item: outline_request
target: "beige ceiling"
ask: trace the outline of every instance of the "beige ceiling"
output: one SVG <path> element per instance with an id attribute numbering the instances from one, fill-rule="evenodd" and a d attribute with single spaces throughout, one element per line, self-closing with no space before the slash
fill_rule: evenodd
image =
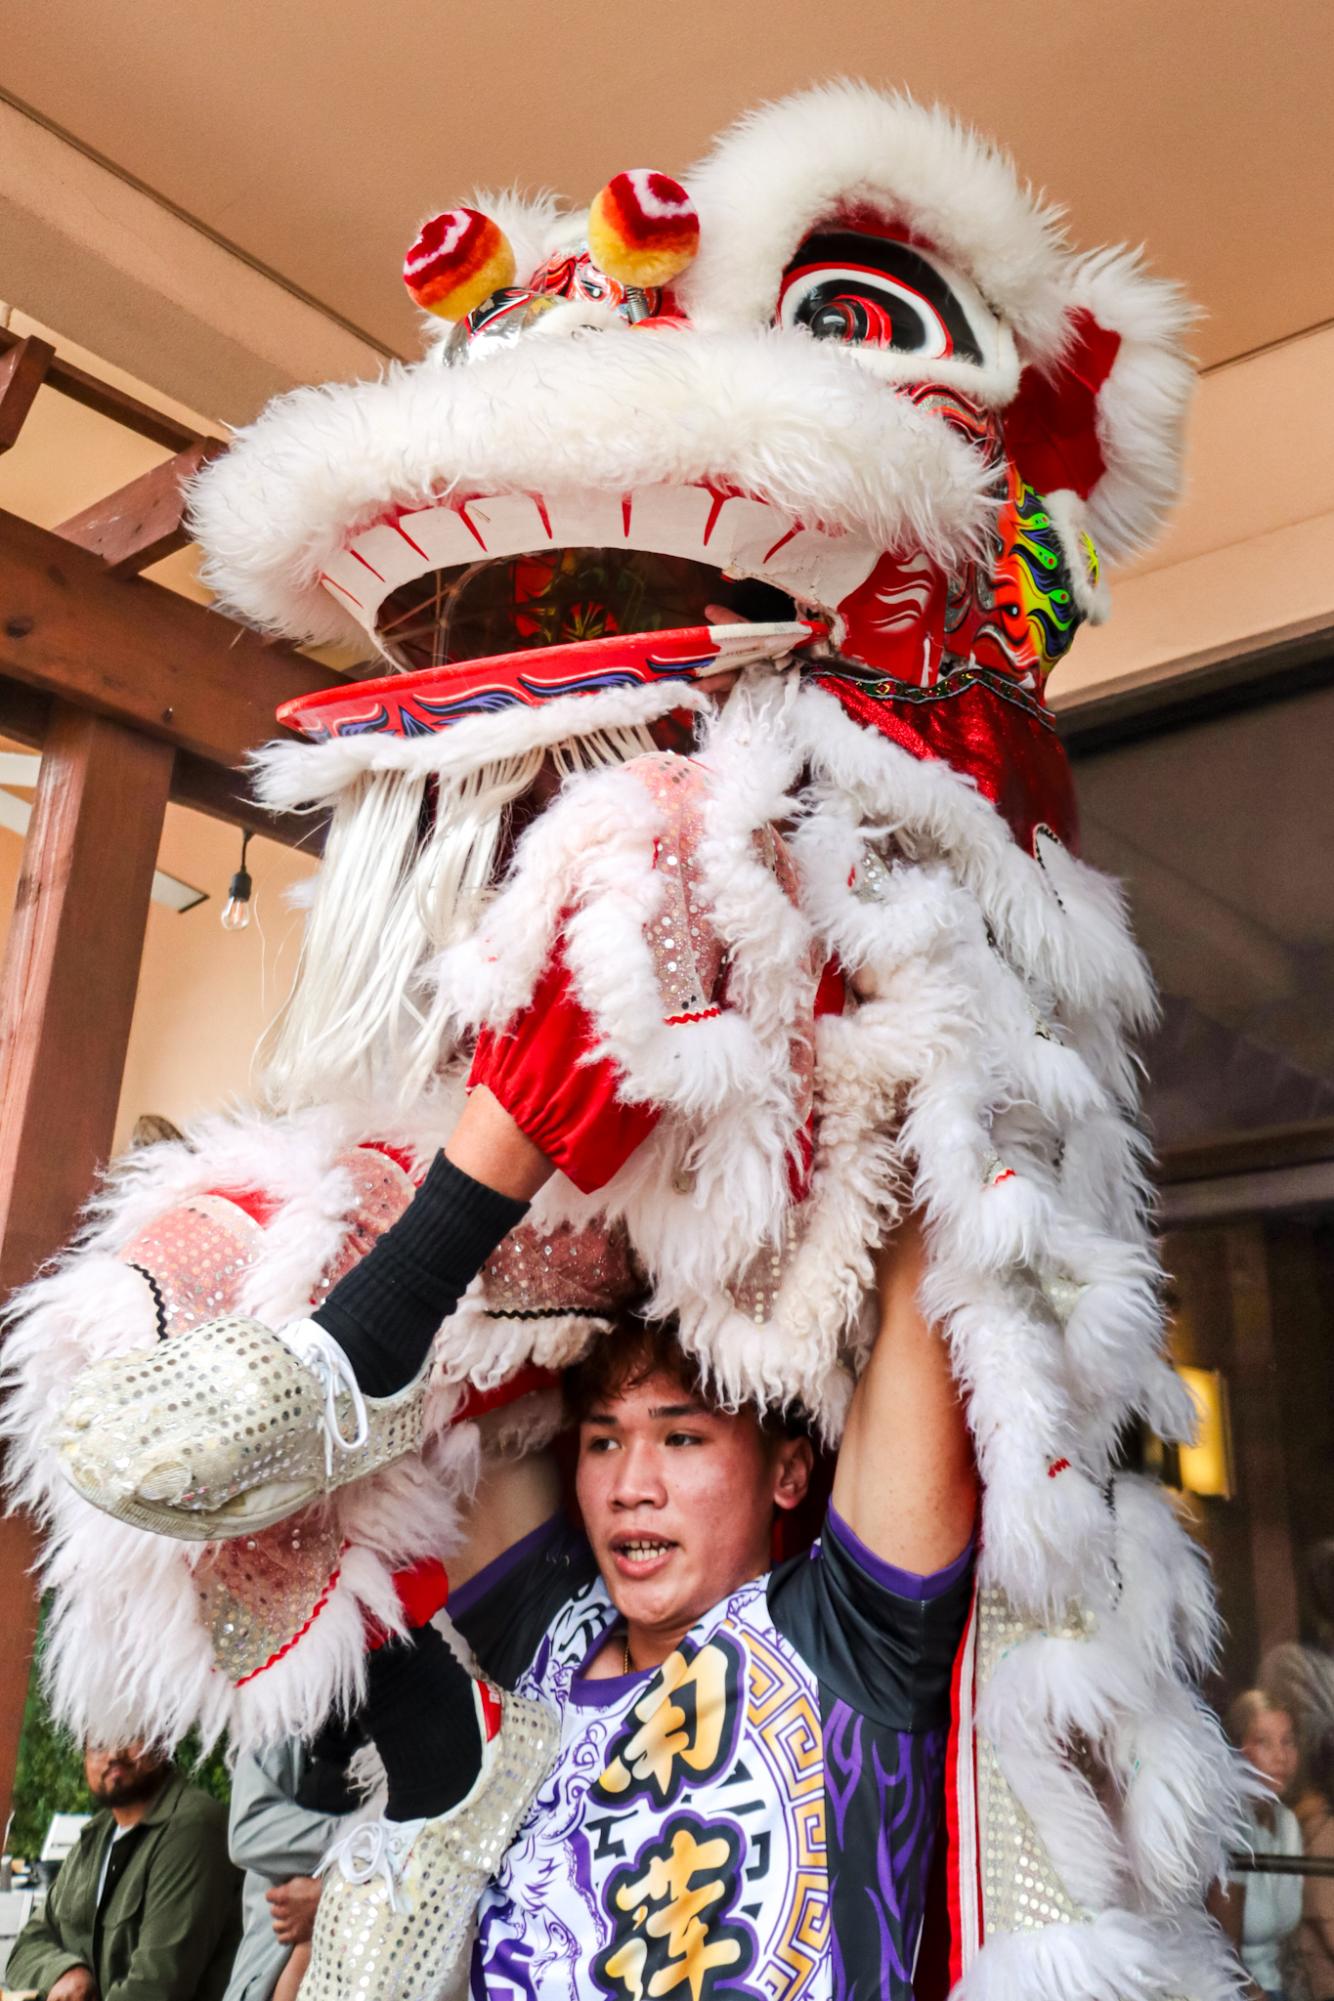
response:
<path id="1" fill-rule="evenodd" d="M 749 103 L 830 73 L 854 73 L 942 98 L 1009 144 L 1027 174 L 1067 204 L 1079 241 L 1146 241 L 1158 268 L 1183 280 L 1208 314 L 1195 346 L 1213 364 L 1334 318 L 1334 117 L 1334 3 L 1320 0 L 1052 0 L 1034 9 L 1010 0 L 954 0 L 949 9 L 881 0 L 653 0 L 485 0 L 481 5 L 409 0 L 236 0 L 208 9 L 168 0 L 45 0 L 8 10 L 0 70 L 2 88 L 386 344 L 410 351 L 416 336 L 397 274 L 403 248 L 422 216 L 481 183 L 547 184 L 584 197 L 622 166 L 684 167 L 719 126 Z"/>

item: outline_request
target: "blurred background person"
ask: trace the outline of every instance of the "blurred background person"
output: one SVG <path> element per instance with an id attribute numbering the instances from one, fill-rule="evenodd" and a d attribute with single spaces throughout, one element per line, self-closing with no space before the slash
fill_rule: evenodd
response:
<path id="1" fill-rule="evenodd" d="M 1302 1917 L 1298 1940 L 1305 1993 L 1302 2001 L 1334 2001 L 1334 1876 L 1307 1875 L 1303 1880 Z M 1334 1865 L 1334 1729 L 1305 1755 L 1295 1808 L 1306 1857 Z"/>
<path id="2" fill-rule="evenodd" d="M 1284 1964 L 1291 1964 L 1302 1914 L 1303 1887 L 1300 1875 L 1250 1871 L 1233 1880 L 1219 1915 L 1236 1944 L 1249 1982 L 1249 2001 L 1296 2001 L 1291 1979 L 1285 1979 Z M 1255 1857 L 1300 1856 L 1302 1849 L 1301 1831 L 1295 1815 L 1282 1799 L 1295 1783 L 1300 1765 L 1294 1720 L 1262 1690 L 1252 1689 L 1237 1697 L 1229 1713 L 1229 1726 L 1235 1743 L 1265 1783 L 1269 1796 L 1251 1802 L 1251 1840 Z"/>
<path id="3" fill-rule="evenodd" d="M 139 1742 L 115 1747 L 87 1746 L 84 1755 L 86 1783 L 98 1807 L 63 1864 L 41 1910 L 34 1913 L 16 1940 L 4 1977 L 11 1988 L 34 1991 L 49 2001 L 221 2001 L 240 1934 L 240 1878 L 227 1857 L 226 1808 L 187 1781 L 161 1753 Z"/>
<path id="4" fill-rule="evenodd" d="M 356 1743 L 341 1744 L 327 1727 L 316 1753 L 295 1741 L 239 1759 L 233 1778 L 229 1841 L 231 1861 L 244 1870 L 243 1934 L 224 2001 L 282 2001 L 297 1992 L 305 1967 L 321 1886 L 316 1871 L 358 1800 L 346 1777 L 346 1765 Z"/>

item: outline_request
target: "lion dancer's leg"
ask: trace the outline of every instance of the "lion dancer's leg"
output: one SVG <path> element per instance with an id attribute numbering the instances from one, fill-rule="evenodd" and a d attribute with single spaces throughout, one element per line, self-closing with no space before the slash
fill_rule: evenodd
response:
<path id="1" fill-rule="evenodd" d="M 530 1004 L 502 1036 L 481 1036 L 473 1065 L 474 1095 L 408 1208 L 308 1317 L 277 1332 L 242 1316 L 206 1323 L 139 1357 L 116 1357 L 83 1372 L 53 1437 L 67 1476 L 84 1499 L 134 1526 L 196 1541 L 246 1536 L 418 1449 L 423 1441 L 433 1344 L 473 1280 L 526 1213 L 529 1200 L 558 1167 L 585 1194 L 604 1186 L 657 1123 L 653 1105 L 624 1103 L 611 1059 L 588 1060 L 597 1038 L 557 951 Z"/>
<path id="2" fill-rule="evenodd" d="M 355 1720 L 356 1729 L 374 1745 L 384 1770 L 387 1797 L 382 1818 L 358 1824 L 339 1840 L 322 1867 L 329 1874 L 319 1908 L 302 1995 L 309 2001 L 372 1993 L 377 2001 L 408 2001 L 438 1993 L 461 1970 L 479 1894 L 520 1823 L 555 1750 L 558 1725 L 547 1705 L 511 1695 L 466 1669 L 433 1620 L 445 1607 L 449 1588 L 443 1565 L 428 1560 L 395 1579 L 408 1630 L 397 1635 L 369 1620 L 366 1696 Z M 336 1758 L 347 1754 L 348 1727 L 335 1718 L 319 1740 Z"/>

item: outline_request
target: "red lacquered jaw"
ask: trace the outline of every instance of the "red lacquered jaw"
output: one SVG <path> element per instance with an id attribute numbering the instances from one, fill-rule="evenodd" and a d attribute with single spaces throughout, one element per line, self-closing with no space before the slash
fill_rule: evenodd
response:
<path id="1" fill-rule="evenodd" d="M 277 712 L 278 721 L 315 739 L 381 734 L 409 737 L 437 733 L 466 718 L 518 708 L 534 708 L 565 695 L 593 695 L 608 690 L 692 682 L 767 660 L 776 660 L 828 637 L 828 628 L 818 621 L 803 619 L 762 624 L 704 625 L 664 631 L 620 635 L 520 651 L 327 689 L 284 703 Z"/>

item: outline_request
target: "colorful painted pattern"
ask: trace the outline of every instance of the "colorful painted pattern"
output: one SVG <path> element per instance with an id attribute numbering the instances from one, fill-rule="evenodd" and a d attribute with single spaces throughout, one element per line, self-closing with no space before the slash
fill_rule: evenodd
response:
<path id="1" fill-rule="evenodd" d="M 946 676 L 967 663 L 1013 677 L 1019 686 L 1040 696 L 1049 672 L 1069 649 L 1082 619 L 1065 551 L 1042 497 L 1007 463 L 1006 497 L 998 519 L 991 566 L 972 565 L 949 583 L 945 611 L 945 649 L 940 672 Z M 1092 582 L 1096 582 L 1098 558 L 1086 536 L 1082 546 Z"/>
<path id="2" fill-rule="evenodd" d="M 633 324 L 643 319 L 657 317 L 662 305 L 662 293 L 656 286 L 626 284 L 602 271 L 586 247 L 551 258 L 533 274 L 530 283 L 533 293 L 613 307 L 623 318 Z"/>

